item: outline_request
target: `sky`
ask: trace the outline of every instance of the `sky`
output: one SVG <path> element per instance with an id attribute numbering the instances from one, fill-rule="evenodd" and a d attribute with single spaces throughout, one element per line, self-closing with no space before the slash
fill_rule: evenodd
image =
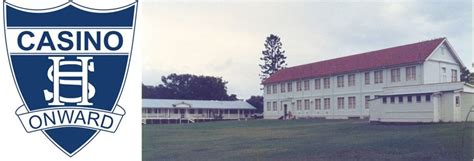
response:
<path id="1" fill-rule="evenodd" d="M 275 34 L 281 37 L 283 48 L 286 52 L 288 67 L 371 51 L 443 37 L 447 38 L 461 58 L 464 64 L 470 67 L 473 61 L 472 4 L 470 0 L 419 0 L 415 1 L 407 0 L 382 1 L 368 0 L 351 0 L 287 1 L 221 1 L 149 0 L 142 3 L 140 16 L 142 24 L 138 24 L 144 31 L 140 38 L 143 62 L 142 71 L 143 83 L 147 85 L 156 85 L 160 83 L 161 76 L 173 73 L 218 76 L 229 82 L 227 85 L 229 94 L 237 94 L 239 99 L 246 99 L 253 95 L 262 95 L 259 76 L 260 70 L 258 64 L 262 63 L 259 59 L 264 48 L 263 44 L 267 36 Z"/>

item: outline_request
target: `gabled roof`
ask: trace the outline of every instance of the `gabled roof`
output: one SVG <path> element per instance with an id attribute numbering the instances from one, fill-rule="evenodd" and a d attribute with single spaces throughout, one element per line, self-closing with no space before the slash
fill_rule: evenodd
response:
<path id="1" fill-rule="evenodd" d="M 416 43 L 399 46 L 385 49 L 368 52 L 344 57 L 333 59 L 307 64 L 286 68 L 279 71 L 262 82 L 264 84 L 276 83 L 285 81 L 301 79 L 334 75 L 358 71 L 364 71 L 379 68 L 395 66 L 401 65 L 416 64 L 424 62 L 438 46 L 446 40 L 446 38 L 440 38 L 438 39 L 430 40 Z"/>
<path id="2" fill-rule="evenodd" d="M 142 108 L 184 108 L 180 105 L 184 104 L 189 105 L 185 107 L 187 108 L 194 109 L 247 109 L 253 110 L 257 109 L 245 101 L 226 101 L 204 100 L 190 100 L 168 99 L 142 99 Z"/>

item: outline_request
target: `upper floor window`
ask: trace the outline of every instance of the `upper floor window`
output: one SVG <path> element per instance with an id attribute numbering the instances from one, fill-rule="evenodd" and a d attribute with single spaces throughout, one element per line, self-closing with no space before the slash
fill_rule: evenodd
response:
<path id="1" fill-rule="evenodd" d="M 393 96 L 391 97 L 390 98 L 390 103 L 394 104 L 395 102 L 395 97 Z"/>
<path id="2" fill-rule="evenodd" d="M 387 98 L 385 97 L 382 98 L 383 104 L 386 104 L 387 102 Z"/>
<path id="3" fill-rule="evenodd" d="M 288 82 L 287 85 L 287 90 L 288 92 L 292 92 L 292 82 Z"/>
<path id="4" fill-rule="evenodd" d="M 431 102 L 431 95 L 427 94 L 429 95 L 426 95 L 426 99 L 425 97 L 426 102 Z"/>
<path id="5" fill-rule="evenodd" d="M 310 89 L 309 80 L 304 80 L 304 90 L 306 91 Z"/>
<path id="6" fill-rule="evenodd" d="M 395 68 L 397 69 L 391 69 L 391 82 L 400 82 L 400 68 Z"/>
<path id="7" fill-rule="evenodd" d="M 349 74 L 348 77 L 348 86 L 355 86 L 355 74 Z"/>
<path id="8" fill-rule="evenodd" d="M 398 98 L 398 102 L 401 103 L 403 103 L 404 102 L 403 97 L 404 96 L 399 96 Z"/>
<path id="9" fill-rule="evenodd" d="M 307 98 L 305 101 L 304 99 L 304 110 L 309 110 L 310 108 L 310 102 Z"/>
<path id="10" fill-rule="evenodd" d="M 321 108 L 321 99 L 315 99 L 315 108 L 316 110 L 320 110 Z"/>
<path id="11" fill-rule="evenodd" d="M 383 71 L 381 70 L 377 71 L 375 71 L 374 74 L 374 83 L 376 84 L 383 83 Z"/>
<path id="12" fill-rule="evenodd" d="M 273 85 L 272 86 L 272 90 L 274 94 L 277 93 L 277 85 L 275 84 Z"/>
<path id="13" fill-rule="evenodd" d="M 324 109 L 330 109 L 330 98 L 324 98 Z"/>
<path id="14" fill-rule="evenodd" d="M 296 86 L 297 90 L 298 91 L 302 91 L 302 85 L 301 81 L 297 81 L 296 85 L 297 87 Z"/>
<path id="15" fill-rule="evenodd" d="M 344 97 L 338 97 L 337 100 L 338 106 L 337 104 L 337 109 L 344 109 Z"/>
<path id="16" fill-rule="evenodd" d="M 321 88 L 321 84 L 320 79 L 315 79 L 315 89 L 317 90 Z"/>
<path id="17" fill-rule="evenodd" d="M 356 105 L 356 97 L 348 97 L 348 109 L 355 109 Z"/>
<path id="18" fill-rule="evenodd" d="M 271 89 L 270 85 L 268 85 L 264 88 L 266 89 L 266 94 L 271 94 Z"/>
<path id="19" fill-rule="evenodd" d="M 452 71 L 451 82 L 457 82 L 457 70 L 454 69 L 450 70 Z"/>
<path id="20" fill-rule="evenodd" d="M 406 67 L 406 79 L 407 81 L 416 80 L 416 67 L 414 66 L 410 66 L 412 67 Z"/>
<path id="21" fill-rule="evenodd" d="M 408 103 L 412 103 L 412 96 L 407 96 L 407 101 Z"/>
<path id="22" fill-rule="evenodd" d="M 337 87 L 344 87 L 344 76 L 337 76 Z"/>
<path id="23" fill-rule="evenodd" d="M 297 100 L 297 110 L 301 110 L 302 108 L 302 100 Z"/>
<path id="24" fill-rule="evenodd" d="M 370 84 L 370 72 L 365 72 L 364 75 L 365 79 L 365 83 L 366 85 Z"/>
<path id="25" fill-rule="evenodd" d="M 285 93 L 286 92 L 285 83 L 281 83 L 280 86 L 281 93 Z"/>
<path id="26" fill-rule="evenodd" d="M 330 78 L 324 78 L 324 87 L 325 89 L 329 89 L 330 87 Z"/>

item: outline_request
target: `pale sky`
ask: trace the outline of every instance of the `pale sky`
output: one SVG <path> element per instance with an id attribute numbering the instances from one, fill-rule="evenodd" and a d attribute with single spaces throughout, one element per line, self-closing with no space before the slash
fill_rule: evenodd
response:
<path id="1" fill-rule="evenodd" d="M 365 1 L 361 0 L 337 1 L 323 0 L 315 1 L 192 1 L 159 0 L 155 1 L 142 1 L 140 8 L 142 12 L 140 16 L 142 24 L 138 24 L 144 31 L 140 39 L 143 61 L 143 82 L 147 85 L 156 85 L 161 83 L 160 77 L 172 73 L 218 76 L 229 82 L 227 86 L 229 94 L 237 94 L 239 99 L 245 99 L 253 95 L 261 95 L 259 75 L 260 71 L 259 64 L 265 38 L 270 34 L 276 34 L 281 37 L 283 48 L 286 52 L 288 67 L 292 66 L 401 45 L 443 37 L 447 37 L 461 58 L 464 64 L 470 67 L 473 60 L 472 41 L 472 5 L 470 0 L 461 0 L 389 1 Z"/>

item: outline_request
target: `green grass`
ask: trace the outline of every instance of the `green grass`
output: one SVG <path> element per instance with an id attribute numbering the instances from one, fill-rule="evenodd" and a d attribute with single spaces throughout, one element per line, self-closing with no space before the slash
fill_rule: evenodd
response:
<path id="1" fill-rule="evenodd" d="M 164 160 L 188 160 L 192 161 L 233 160 L 237 161 L 254 160 L 269 160 L 273 161 L 286 160 L 325 160 L 334 161 L 338 160 L 345 161 L 351 160 L 376 161 L 390 161 L 394 160 L 407 161 L 426 161 L 473 160 L 473 127 L 463 130 L 465 125 L 461 123 L 423 124 L 402 125 L 398 124 L 371 124 L 363 120 L 294 120 L 290 121 L 274 120 L 253 120 L 251 121 L 229 121 L 175 125 L 144 125 L 142 142 L 143 150 L 143 160 L 147 161 Z M 465 143 L 462 148 L 463 132 Z"/>

